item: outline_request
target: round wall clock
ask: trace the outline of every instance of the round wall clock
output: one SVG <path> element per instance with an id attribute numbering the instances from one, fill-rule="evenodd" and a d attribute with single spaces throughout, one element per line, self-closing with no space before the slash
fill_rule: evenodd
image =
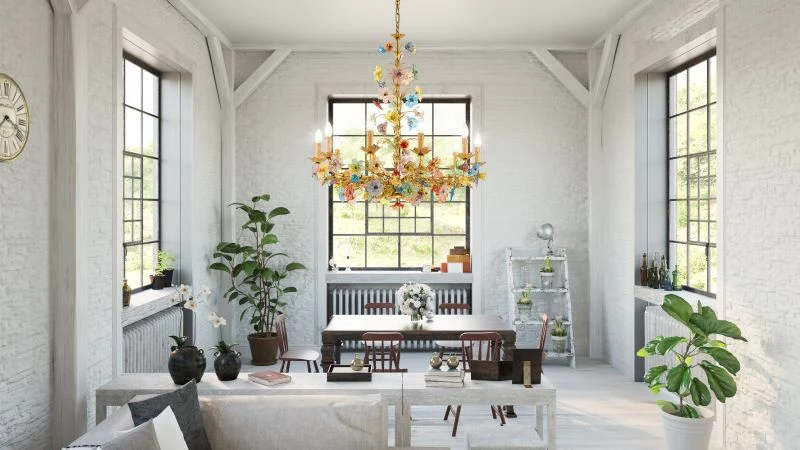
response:
<path id="1" fill-rule="evenodd" d="M 0 162 L 13 160 L 22 152 L 27 142 L 29 134 L 29 111 L 27 102 L 19 85 L 8 75 L 0 73 Z"/>

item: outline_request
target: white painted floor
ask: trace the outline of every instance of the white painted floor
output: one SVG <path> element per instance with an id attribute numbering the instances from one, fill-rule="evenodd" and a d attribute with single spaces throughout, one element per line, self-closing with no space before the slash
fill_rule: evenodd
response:
<path id="1" fill-rule="evenodd" d="M 644 384 L 629 381 L 606 363 L 587 359 L 578 359 L 576 369 L 571 369 L 566 365 L 544 365 L 544 372 L 557 388 L 558 408 L 558 450 L 589 449 L 628 450 L 661 450 L 666 448 L 663 431 L 654 398 Z M 498 420 L 493 420 L 488 405 L 484 407 L 463 407 L 457 437 L 451 437 L 452 416 L 446 423 L 443 419 L 445 407 L 413 407 L 412 412 L 412 446 L 433 446 L 461 450 L 465 448 L 465 432 L 496 435 L 502 441 L 503 434 L 519 432 L 520 428 L 533 427 L 534 421 L 533 408 L 517 407 L 518 419 L 507 419 L 508 425 L 501 427 Z M 402 354 L 402 366 L 412 371 L 424 371 L 428 365 L 429 353 L 407 353 Z M 258 367 L 244 365 L 241 371 L 277 370 L 279 366 Z M 305 365 L 300 362 L 291 368 L 291 372 L 306 372 Z M 349 362 L 352 358 L 352 354 L 342 354 L 342 362 Z M 393 426 L 393 413 L 390 412 L 390 426 Z M 393 427 L 390 431 L 390 438 L 394 432 Z"/>

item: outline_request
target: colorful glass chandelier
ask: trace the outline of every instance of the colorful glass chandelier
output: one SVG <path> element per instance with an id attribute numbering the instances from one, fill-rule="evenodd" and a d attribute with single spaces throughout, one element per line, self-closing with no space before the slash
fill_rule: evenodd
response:
<path id="1" fill-rule="evenodd" d="M 400 0 L 395 0 L 395 16 L 396 28 L 391 40 L 380 46 L 377 52 L 394 56 L 392 69 L 387 74 L 379 64 L 374 68 L 373 77 L 379 89 L 378 99 L 374 102 L 380 113 L 373 117 L 379 134 L 377 140 L 372 130 L 367 130 L 366 145 L 360 149 L 364 152 L 364 159 L 354 159 L 346 166 L 339 149 L 333 149 L 332 127 L 329 122 L 325 127 L 326 148 L 322 152 L 322 133 L 318 130 L 315 137 L 315 153 L 311 159 L 313 163 L 313 175 L 324 185 L 333 186 L 334 194 L 344 201 L 354 203 L 359 200 L 388 204 L 395 208 L 402 208 L 408 203 L 417 205 L 430 198 L 431 192 L 437 201 L 444 202 L 452 199 L 459 188 L 474 188 L 486 176 L 480 169 L 485 163 L 481 161 L 480 136 L 476 134 L 474 152 L 469 151 L 469 130 L 466 126 L 462 135 L 461 152 L 454 152 L 452 166 L 441 168 L 441 158 L 435 157 L 425 160 L 431 149 L 425 146 L 424 133 L 417 133 L 416 148 L 412 142 L 402 136 L 402 125 L 404 121 L 410 131 L 416 129 L 424 118 L 418 106 L 422 99 L 422 91 L 418 85 L 411 89 L 411 83 L 418 78 L 417 66 L 404 64 L 404 55 L 416 55 L 416 47 L 412 41 L 402 42 L 405 35 L 400 32 Z M 391 150 L 393 167 L 385 168 L 378 153 Z M 386 134 L 391 125 L 393 136 Z"/>

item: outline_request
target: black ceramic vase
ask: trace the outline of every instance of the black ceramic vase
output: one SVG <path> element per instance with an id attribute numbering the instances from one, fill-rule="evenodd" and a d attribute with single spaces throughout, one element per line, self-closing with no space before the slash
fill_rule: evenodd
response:
<path id="1" fill-rule="evenodd" d="M 206 361 L 204 351 L 193 346 L 185 346 L 180 348 L 173 346 L 169 359 L 168 366 L 170 375 L 174 382 L 179 385 L 184 385 L 192 379 L 199 383 L 201 380 L 206 367 Z"/>
<path id="2" fill-rule="evenodd" d="M 229 381 L 237 379 L 241 368 L 240 352 L 230 352 L 228 353 L 224 353 L 218 354 L 214 362 L 214 368 L 217 376 L 220 381 Z"/>

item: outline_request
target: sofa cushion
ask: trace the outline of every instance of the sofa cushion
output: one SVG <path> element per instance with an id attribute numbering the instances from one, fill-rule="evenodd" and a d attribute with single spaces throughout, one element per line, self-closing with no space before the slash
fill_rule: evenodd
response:
<path id="1" fill-rule="evenodd" d="M 206 431 L 213 449 L 262 450 L 287 450 L 326 448 L 326 450 L 381 449 L 387 448 L 388 442 L 387 408 L 378 395 L 353 396 L 333 395 L 306 395 L 298 396 L 217 396 L 201 397 L 200 404 Z"/>
<path id="2" fill-rule="evenodd" d="M 148 450 L 161 449 L 152 419 L 130 430 L 122 432 L 115 438 L 103 444 L 101 449 L 108 450 Z"/>
<path id="3" fill-rule="evenodd" d="M 168 405 L 172 408 L 189 450 L 210 450 L 211 448 L 203 426 L 203 420 L 201 416 L 197 394 L 197 388 L 195 383 L 193 379 L 189 383 L 171 392 L 144 400 L 136 402 L 129 402 L 129 407 L 134 424 L 137 426 L 159 415 Z"/>

